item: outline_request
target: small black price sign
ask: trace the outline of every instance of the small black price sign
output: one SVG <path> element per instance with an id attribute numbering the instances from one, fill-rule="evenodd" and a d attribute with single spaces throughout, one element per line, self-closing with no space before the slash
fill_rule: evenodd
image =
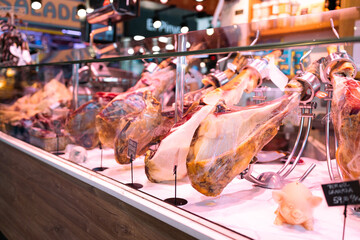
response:
<path id="1" fill-rule="evenodd" d="M 137 142 L 131 139 L 129 139 L 128 143 L 128 147 L 127 156 L 130 158 L 135 158 L 137 149 Z"/>
<path id="2" fill-rule="evenodd" d="M 61 122 L 58 120 L 54 120 L 54 122 L 53 120 L 54 130 L 57 135 L 61 135 Z"/>
<path id="3" fill-rule="evenodd" d="M 339 182 L 337 183 L 323 184 L 322 187 L 328 206 L 352 205 L 355 205 L 360 204 L 360 186 L 359 181 L 355 180 L 356 181 Z"/>

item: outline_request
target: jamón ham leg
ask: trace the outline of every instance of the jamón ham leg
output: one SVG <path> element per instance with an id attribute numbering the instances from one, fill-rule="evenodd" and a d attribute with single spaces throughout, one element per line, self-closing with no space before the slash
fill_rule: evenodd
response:
<path id="1" fill-rule="evenodd" d="M 207 196 L 218 196 L 230 182 L 247 167 L 251 160 L 262 148 L 266 144 L 276 135 L 282 119 L 293 109 L 297 107 L 299 103 L 299 93 L 287 94 L 281 98 L 270 102 L 254 106 L 237 109 L 235 108 L 228 109 L 223 105 L 218 105 L 215 112 L 208 115 L 196 130 L 192 140 L 186 162 L 188 176 L 193 187 L 201 193 Z"/>
<path id="2" fill-rule="evenodd" d="M 131 162 L 127 155 L 129 138 L 137 142 L 137 150 L 136 155 L 138 156 L 143 155 L 153 142 L 160 141 L 161 137 L 167 134 L 174 122 L 174 118 L 165 116 L 161 113 L 161 105 L 156 99 L 151 96 L 151 92 L 145 92 L 144 95 L 145 108 L 138 114 L 130 114 L 120 119 L 122 128 L 118 128 L 117 131 L 114 146 L 115 158 L 118 163 L 123 164 L 127 164 Z"/>
<path id="3" fill-rule="evenodd" d="M 211 112 L 214 107 L 212 105 L 200 107 L 198 111 L 193 111 L 194 114 L 190 117 L 189 115 L 185 115 L 185 119 L 183 121 L 172 128 L 169 135 L 162 140 L 156 152 L 148 151 L 145 158 L 145 172 L 148 178 L 152 182 L 160 182 L 174 179 L 173 178 L 173 170 L 175 163 L 177 166 L 177 177 L 180 179 L 186 176 L 186 168 L 185 164 L 186 156 L 189 150 L 191 138 L 200 122 Z"/>
<path id="4" fill-rule="evenodd" d="M 114 141 L 118 128 L 122 129 L 123 127 L 120 122 L 121 118 L 129 114 L 139 114 L 144 110 L 146 106 L 142 95 L 147 91 L 151 92 L 153 97 L 157 98 L 164 92 L 172 88 L 175 80 L 175 70 L 171 67 L 167 67 L 152 74 L 147 74 L 141 79 L 137 85 L 142 88 L 133 88 L 129 91 L 120 94 L 109 103 L 96 117 L 96 127 L 98 131 L 100 140 L 104 146 L 112 148 L 114 147 Z"/>
<path id="5" fill-rule="evenodd" d="M 170 134 L 164 138 L 156 152 L 151 151 L 146 154 L 145 161 L 145 171 L 149 180 L 153 182 L 159 182 L 173 179 L 173 172 L 174 164 L 178 165 L 177 166 L 178 179 L 186 177 L 186 157 L 188 154 L 190 143 L 195 131 L 199 125 L 212 111 L 219 100 L 224 99 L 227 105 L 232 105 L 237 104 L 241 97 L 244 90 L 251 91 L 258 85 L 260 76 L 251 68 L 244 70 L 225 85 L 209 92 L 200 100 L 201 104 L 195 103 L 193 105 L 185 115 L 183 120 L 170 130 Z M 275 51 L 266 57 L 274 58 L 280 55 L 281 51 Z"/>
<path id="6" fill-rule="evenodd" d="M 169 116 L 165 113 L 161 112 L 161 106 L 150 94 L 144 97 L 146 106 L 139 114 L 129 114 L 129 116 L 124 116 L 119 122 L 127 122 L 120 124 L 122 128 L 117 128 L 118 133 L 116 134 L 115 145 L 114 147 L 115 151 L 115 157 L 118 163 L 122 164 L 126 164 L 130 163 L 129 159 L 127 156 L 127 147 L 129 139 L 135 140 L 138 144 L 137 149 L 137 156 L 142 155 L 152 144 L 160 142 L 169 132 L 174 123 L 174 118 Z M 233 63 L 238 71 L 242 65 L 246 62 L 244 58 L 239 55 L 234 59 Z M 215 79 L 210 76 L 206 76 L 203 80 L 211 85 L 216 85 Z M 228 79 L 231 79 L 236 72 L 227 68 L 224 73 Z M 202 96 L 208 89 L 202 89 L 202 91 L 196 91 L 197 94 L 191 96 L 199 95 Z M 195 101 L 188 95 L 190 100 L 188 105 L 192 104 Z M 180 174 L 182 169 L 185 170 L 185 167 L 179 170 Z M 184 155 L 182 159 L 186 159 Z M 155 167 L 149 169 L 157 169 Z M 191 113 L 186 116 L 191 116 Z"/>
<path id="7" fill-rule="evenodd" d="M 336 70 L 332 71 L 331 78 L 333 86 L 332 112 L 331 112 L 335 132 L 338 142 L 338 148 L 336 154 L 336 159 L 344 179 L 348 180 L 360 178 L 360 82 L 348 77 L 349 73 L 351 74 L 351 68 L 349 64 L 344 63 L 338 65 Z"/>
<path id="8" fill-rule="evenodd" d="M 101 110 L 108 103 L 115 97 L 119 94 L 118 93 L 104 92 L 99 92 L 95 94 L 94 99 L 84 104 L 77 109 L 68 116 L 66 123 L 66 129 L 69 133 L 73 142 L 88 149 L 91 149 L 97 147 L 99 143 L 99 138 L 95 123 L 96 116 Z"/>

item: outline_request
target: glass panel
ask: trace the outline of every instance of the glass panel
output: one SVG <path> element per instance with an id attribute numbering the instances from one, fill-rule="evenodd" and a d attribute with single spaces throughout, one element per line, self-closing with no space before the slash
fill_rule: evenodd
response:
<path id="1" fill-rule="evenodd" d="M 232 26 L 215 29 L 213 34 L 207 35 L 206 30 L 180 35 L 168 36 L 168 40 L 177 50 L 165 50 L 161 45 L 159 54 L 152 54 L 153 39 L 118 44 L 117 53 L 120 57 L 112 57 L 115 49 L 95 60 L 90 49 L 59 52 L 50 58 L 38 55 L 39 65 L 5 68 L 0 69 L 0 122 L 2 131 L 46 150 L 86 168 L 125 184 L 140 183 L 144 187 L 138 190 L 160 199 L 175 197 L 174 165 L 176 165 L 177 197 L 186 199 L 189 203 L 180 208 L 253 238 L 266 238 L 271 233 L 278 237 L 289 238 L 283 229 L 273 227 L 275 203 L 271 201 L 271 191 L 256 187 L 252 183 L 241 178 L 239 172 L 218 196 L 209 197 L 192 187 L 186 166 L 192 142 L 198 141 L 199 124 L 210 114 L 214 115 L 203 127 L 210 126 L 205 134 L 210 142 L 198 148 L 203 150 L 203 162 L 213 157 L 233 151 L 238 139 L 232 133 L 240 130 L 247 133 L 246 138 L 250 136 L 253 128 L 266 125 L 261 121 L 270 115 L 281 111 L 280 107 L 266 109 L 261 107 L 283 97 L 284 93 L 273 80 L 285 77 L 286 83 L 302 72 L 300 58 L 305 68 L 320 58 L 328 55 L 326 48 L 332 43 L 344 43 L 346 51 L 353 57 L 357 66 L 360 61 L 358 47 L 360 40 L 353 32 L 342 31 L 340 22 L 358 20 L 358 9 L 353 8 L 321 14 L 321 20 L 313 15 L 290 18 L 281 24 L 294 28 L 310 19 L 311 24 L 324 25 L 325 32 L 296 33 L 290 38 L 269 40 L 275 30 L 267 29 L 259 23 Z M 302 124 L 299 117 L 300 111 L 294 108 L 287 118 L 271 122 L 275 127 L 273 140 L 264 147 L 266 157 L 257 154 L 256 177 L 262 172 L 275 172 L 282 166 L 282 162 L 291 152 Z M 309 142 L 303 156 L 306 160 L 295 169 L 294 176 L 301 176 L 311 163 L 318 163 L 317 167 L 309 177 L 309 183 L 318 185 L 328 180 L 321 142 L 324 138 L 324 118 L 326 114 L 326 100 L 316 97 L 312 101 L 317 103 Z M 232 109 L 239 110 L 260 108 L 258 112 L 243 117 L 262 115 L 252 120 L 259 122 L 242 125 L 243 119 L 228 119 L 227 125 L 221 125 L 216 116 Z M 266 60 L 266 65 L 273 64 L 282 72 L 254 73 L 252 63 L 262 58 L 277 49 L 282 49 L 279 61 Z M 325 229 L 324 238 L 332 236 L 333 232 L 328 230 L 327 208 L 323 206 L 317 218 L 318 229 Z M 332 17 L 341 37 L 338 41 L 330 28 L 329 17 Z M 249 46 L 258 27 L 261 31 L 259 41 L 253 46 Z M 180 108 L 180 121 L 175 122 L 175 111 Z M 328 94 L 327 85 L 323 83 L 318 89 Z M 350 227 L 350 234 L 357 236 L 358 229 Z M 178 135 L 168 136 L 187 124 Z M 222 164 L 238 159 L 234 156 L 226 159 Z M 316 195 L 322 194 L 319 186 L 313 189 Z M 144 55 L 131 55 L 140 52 L 140 47 L 144 47 Z M 266 22 L 279 25 L 283 19 Z M 351 28 L 355 31 L 359 23 L 351 23 Z M 185 112 L 200 108 L 193 115 Z M 185 50 L 186 42 L 190 42 L 190 50 Z M 355 221 L 348 226 L 359 226 Z M 214 190 L 217 184 L 208 184 Z M 198 112 L 196 121 L 191 118 Z M 248 84 L 243 84 L 244 79 L 249 80 Z M 244 151 L 253 151 L 250 146 Z M 265 227 L 259 231 L 258 225 Z M 308 50 L 313 51 L 306 57 Z M 335 148 L 330 152 L 334 156 Z M 180 101 L 175 107 L 175 100 Z"/>
<path id="2" fill-rule="evenodd" d="M 34 64 L 37 65 L 83 62 L 114 61 L 123 61 L 137 59 L 162 58 L 197 54 L 222 53 L 230 52 L 293 47 L 307 45 L 313 45 L 350 42 L 358 41 L 360 37 L 353 34 L 355 30 L 354 25 L 356 20 L 360 19 L 359 7 L 348 8 L 320 13 L 303 15 L 284 18 L 280 18 L 241 24 L 186 33 L 187 37 L 187 51 L 177 52 L 177 42 L 178 34 L 144 39 L 139 41 L 131 40 L 125 38 L 120 42 L 113 44 L 77 49 L 56 52 L 40 53 L 34 57 Z M 339 34 L 340 38 L 339 40 L 331 30 L 330 19 L 333 19 L 334 25 Z M 259 38 L 257 42 L 254 46 L 249 46 L 254 39 L 258 30 L 259 32 Z"/>

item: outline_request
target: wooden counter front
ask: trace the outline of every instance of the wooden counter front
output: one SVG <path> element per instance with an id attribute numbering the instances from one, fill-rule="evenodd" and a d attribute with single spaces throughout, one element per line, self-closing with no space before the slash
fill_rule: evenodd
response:
<path id="1" fill-rule="evenodd" d="M 114 197 L 48 165 L 0 141 L 0 229 L 7 238 L 12 239 L 192 239 L 194 238 L 125 203 Z"/>

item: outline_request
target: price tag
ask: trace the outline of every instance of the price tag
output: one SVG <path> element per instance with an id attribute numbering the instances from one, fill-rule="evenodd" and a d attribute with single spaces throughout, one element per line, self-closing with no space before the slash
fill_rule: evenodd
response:
<path id="1" fill-rule="evenodd" d="M 332 206 L 351 205 L 355 205 L 360 204 L 360 186 L 359 181 L 355 180 L 356 181 L 339 182 L 337 183 L 323 184 L 322 187 L 328 206 Z"/>
<path id="2" fill-rule="evenodd" d="M 128 144 L 128 149 L 127 154 L 128 158 L 135 158 L 136 156 L 137 146 L 137 142 L 131 139 L 129 139 Z"/>
<path id="3" fill-rule="evenodd" d="M 53 120 L 54 130 L 57 135 L 61 135 L 61 122 L 58 120 L 54 120 L 54 122 Z"/>

